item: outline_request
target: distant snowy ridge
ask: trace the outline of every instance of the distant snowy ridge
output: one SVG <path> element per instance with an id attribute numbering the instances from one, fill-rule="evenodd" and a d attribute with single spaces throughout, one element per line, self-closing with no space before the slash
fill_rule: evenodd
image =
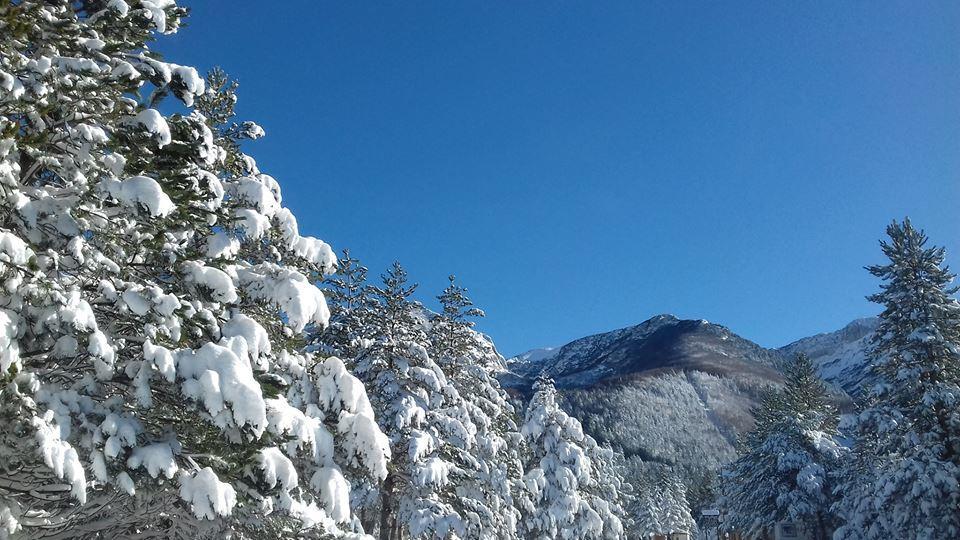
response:
<path id="1" fill-rule="evenodd" d="M 702 320 L 682 320 L 672 315 L 662 314 L 636 325 L 578 339 L 558 348 L 535 349 L 507 360 L 507 370 L 519 379 L 531 380 L 543 372 L 554 378 L 559 387 L 587 387 L 607 379 L 641 374 L 648 371 L 670 369 L 677 370 L 694 369 L 716 375 L 724 375 L 734 372 L 746 374 L 759 372 L 762 378 L 777 378 L 775 366 L 780 359 L 779 355 L 737 335 L 725 327 Z"/>
<path id="2" fill-rule="evenodd" d="M 517 363 L 527 363 L 534 364 L 541 363 L 555 356 L 557 349 L 556 347 L 545 347 L 530 350 L 521 354 L 515 356 L 509 359 Z"/>
<path id="3" fill-rule="evenodd" d="M 608 376 L 622 375 L 625 367 L 627 373 L 634 374 L 643 372 L 644 362 L 625 362 L 624 353 L 612 354 L 606 349 L 623 340 L 642 341 L 668 326 L 683 325 L 689 328 L 699 326 L 723 341 L 733 338 L 738 344 L 735 348 L 741 356 L 764 366 L 776 366 L 801 352 L 809 356 L 823 378 L 850 395 L 856 394 L 863 383 L 868 380 L 869 362 L 866 353 L 871 337 L 879 321 L 876 317 L 867 317 L 854 320 L 839 330 L 802 338 L 782 347 L 766 349 L 735 334 L 725 327 L 702 320 L 681 320 L 671 314 L 661 314 L 637 325 L 580 338 L 560 347 L 548 347 L 532 349 L 505 360 L 510 381 L 504 386 L 516 386 L 518 380 L 533 379 L 543 371 L 557 379 L 560 386 L 578 386 L 578 381 L 588 385 Z M 712 352 L 720 355 L 739 356 L 724 348 L 710 347 L 702 343 L 701 351 L 690 350 L 690 360 L 708 355 Z M 651 350 L 632 352 L 651 354 Z M 662 367 L 658 365 L 647 365 L 651 369 Z M 637 372 L 629 368 L 640 368 Z"/>
<path id="4" fill-rule="evenodd" d="M 777 350 L 787 359 L 801 352 L 807 354 L 823 379 L 838 386 L 851 395 L 856 395 L 863 384 L 869 380 L 869 360 L 866 353 L 871 338 L 879 323 L 879 319 L 875 317 L 856 319 L 838 331 L 818 334 L 814 336 L 802 338 Z"/>

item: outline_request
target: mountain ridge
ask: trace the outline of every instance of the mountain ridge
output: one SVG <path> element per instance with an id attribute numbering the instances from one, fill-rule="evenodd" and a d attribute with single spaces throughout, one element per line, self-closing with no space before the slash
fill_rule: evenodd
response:
<path id="1" fill-rule="evenodd" d="M 875 318 L 857 319 L 838 331 L 809 336 L 778 348 L 765 348 L 735 333 L 727 327 L 704 320 L 683 319 L 663 313 L 635 325 L 579 338 L 559 347 L 535 349 L 507 359 L 499 378 L 502 386 L 518 397 L 528 397 L 532 383 L 542 372 L 554 379 L 564 408 L 581 421 L 585 431 L 602 443 L 618 448 L 637 471 L 658 463 L 677 468 L 691 489 L 704 485 L 719 467 L 736 459 L 738 440 L 754 426 L 752 409 L 758 405 L 765 391 L 782 386 L 781 368 L 799 351 L 808 354 L 836 391 L 837 404 L 848 410 L 853 391 L 867 379 L 866 343 L 876 326 Z"/>
<path id="2" fill-rule="evenodd" d="M 599 350 L 612 347 L 624 339 L 647 339 L 667 325 L 681 325 L 681 332 L 695 325 L 708 327 L 719 339 L 734 339 L 744 348 L 751 360 L 769 367 L 778 367 L 801 351 L 808 355 L 824 379 L 852 396 L 868 378 L 866 351 L 869 339 L 878 324 L 877 317 L 859 317 L 838 330 L 800 338 L 780 347 L 766 348 L 736 334 L 726 327 L 703 319 L 681 319 L 671 314 L 659 314 L 636 325 L 628 326 L 575 339 L 562 346 L 534 348 L 506 359 L 508 387 L 521 387 L 524 380 L 532 380 L 543 371 L 554 379 L 559 387 L 583 386 L 598 383 L 610 377 L 632 375 L 660 369 L 689 369 L 693 365 L 685 365 L 681 362 L 655 362 L 645 368 L 634 362 L 635 371 L 623 373 L 617 370 L 624 368 L 624 359 Z M 700 366 L 706 373 L 716 372 L 719 366 Z M 652 352 L 633 350 L 636 355 Z M 582 372 L 579 380 L 574 376 L 578 371 Z"/>

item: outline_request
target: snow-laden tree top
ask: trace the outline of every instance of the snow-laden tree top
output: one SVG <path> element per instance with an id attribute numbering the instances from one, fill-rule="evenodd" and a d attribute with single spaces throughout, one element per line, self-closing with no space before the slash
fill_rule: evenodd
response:
<path id="1" fill-rule="evenodd" d="M 336 358 L 318 359 L 303 353 L 299 333 L 309 325 L 327 324 L 327 302 L 314 283 L 337 262 L 326 242 L 299 234 L 296 218 L 284 207 L 279 185 L 240 150 L 240 141 L 263 135 L 258 125 L 232 122 L 235 87 L 218 72 L 205 81 L 194 68 L 162 60 L 148 46 L 155 37 L 176 32 L 186 12 L 172 0 L 15 1 L 0 10 L 0 538 L 19 530 L 30 536 L 67 537 L 98 532 L 130 537 L 155 526 L 185 537 L 216 533 L 230 519 L 233 527 L 356 531 L 345 474 L 384 478 L 389 451 L 362 386 Z M 160 110 L 184 109 L 185 113 L 167 115 Z M 160 107 L 172 99 L 179 107 Z M 265 515 L 293 518 L 263 520 Z"/>
<path id="2" fill-rule="evenodd" d="M 623 511 L 619 503 L 618 494 L 622 480 L 613 463 L 613 454 L 610 450 L 599 447 L 594 439 L 583 432 L 580 422 L 563 411 L 557 403 L 557 393 L 552 379 L 541 375 L 533 386 L 534 394 L 528 406 L 521 432 L 530 448 L 530 462 L 524 479 L 532 495 L 532 506 L 524 523 L 527 537 L 542 540 L 554 538 L 577 539 L 617 540 L 626 537 L 621 518 Z"/>

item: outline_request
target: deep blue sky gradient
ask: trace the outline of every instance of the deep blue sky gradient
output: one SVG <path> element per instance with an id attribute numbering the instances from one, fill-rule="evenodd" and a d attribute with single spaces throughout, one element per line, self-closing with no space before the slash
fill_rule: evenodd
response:
<path id="1" fill-rule="evenodd" d="M 407 2 L 182 0 L 194 10 L 187 27 L 156 45 L 170 60 L 206 69 L 218 64 L 240 81 L 240 117 L 260 122 L 268 136 L 246 147 L 264 171 L 278 178 L 304 232 L 353 251 L 377 274 L 396 258 L 406 266 L 429 299 L 454 272 L 489 316 L 481 324 L 506 355 L 632 324 L 662 312 L 719 322 L 767 347 L 830 329 L 877 310 L 863 299 L 878 285 L 861 267 L 882 260 L 876 243 L 890 219 L 907 215 L 953 252 L 949 261 L 960 263 L 960 2 L 511 2 L 419 1 Z"/>

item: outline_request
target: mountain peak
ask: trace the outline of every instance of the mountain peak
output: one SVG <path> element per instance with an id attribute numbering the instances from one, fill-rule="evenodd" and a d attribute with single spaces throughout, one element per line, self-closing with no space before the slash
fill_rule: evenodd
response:
<path id="1" fill-rule="evenodd" d="M 696 370 L 717 375 L 725 375 L 730 373 L 759 374 L 764 378 L 779 379 L 774 367 L 777 357 L 774 353 L 738 336 L 722 326 L 703 320 L 683 320 L 671 314 L 660 314 L 636 325 L 577 339 L 557 349 L 531 351 L 510 359 L 507 368 L 517 378 L 511 378 L 510 386 L 521 386 L 541 373 L 551 375 L 561 387 L 584 387 L 606 380 L 636 377 L 648 372 Z"/>

